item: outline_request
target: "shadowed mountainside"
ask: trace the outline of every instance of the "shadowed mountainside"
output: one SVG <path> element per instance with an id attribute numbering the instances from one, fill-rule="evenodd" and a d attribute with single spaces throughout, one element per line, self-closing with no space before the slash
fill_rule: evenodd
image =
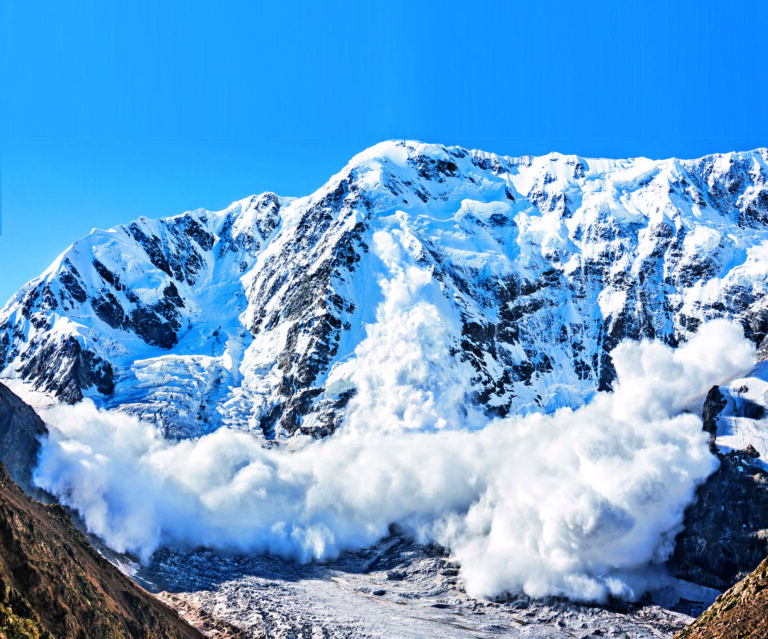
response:
<path id="1" fill-rule="evenodd" d="M 39 438 L 47 435 L 47 428 L 35 411 L 20 399 L 4 385 L 0 383 L 0 458 L 12 478 L 25 492 L 38 498 L 42 498 L 42 491 L 32 485 L 32 470 L 37 464 L 37 458 L 40 448 Z"/>

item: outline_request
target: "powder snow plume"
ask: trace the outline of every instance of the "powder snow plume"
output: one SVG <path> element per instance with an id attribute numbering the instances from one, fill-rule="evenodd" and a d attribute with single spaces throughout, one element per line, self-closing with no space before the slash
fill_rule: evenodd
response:
<path id="1" fill-rule="evenodd" d="M 623 342 L 611 354 L 619 378 L 612 393 L 598 393 L 581 408 L 491 420 L 465 402 L 469 376 L 451 353 L 453 319 L 436 282 L 420 267 L 399 268 L 397 237 L 384 232 L 375 238 L 375 250 L 390 274 L 379 282 L 383 297 L 367 335 L 351 357 L 329 375 L 328 384 L 357 388 L 344 423 L 334 435 L 289 451 L 283 447 L 266 448 L 250 433 L 222 429 L 194 440 L 168 441 L 154 427 L 126 414 L 100 410 L 87 400 L 75 406 L 57 406 L 42 414 L 50 429 L 36 473 L 36 483 L 79 511 L 90 529 L 118 551 L 131 550 L 146 558 L 161 545 L 189 544 L 277 553 L 300 560 L 332 558 L 342 550 L 374 544 L 396 521 L 419 536 L 449 547 L 470 593 L 487 596 L 520 589 L 533 596 L 561 595 L 575 599 L 601 601 L 610 595 L 633 600 L 664 580 L 657 567 L 669 556 L 686 507 L 695 489 L 717 466 L 698 418 L 682 409 L 712 385 L 752 366 L 754 351 L 738 326 L 719 320 L 705 324 L 693 338 L 676 349 L 654 342 Z"/>

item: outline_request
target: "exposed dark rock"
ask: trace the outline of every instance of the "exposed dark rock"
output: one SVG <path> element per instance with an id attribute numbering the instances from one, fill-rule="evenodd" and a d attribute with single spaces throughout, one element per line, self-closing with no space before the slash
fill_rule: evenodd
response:
<path id="1" fill-rule="evenodd" d="M 74 301 L 78 303 L 83 303 L 87 299 L 87 295 L 81 284 L 81 279 L 77 270 L 69 260 L 65 260 L 60 274 L 59 279 Z"/>
<path id="2" fill-rule="evenodd" d="M 759 453 L 751 443 L 745 448 L 744 448 L 742 452 L 745 457 L 752 459 L 756 459 L 760 457 Z"/>
<path id="3" fill-rule="evenodd" d="M 76 338 L 70 336 L 59 342 L 52 340 L 48 341 L 35 351 L 32 357 L 25 362 L 19 371 L 24 378 L 34 380 L 36 387 L 52 393 L 64 402 L 75 403 L 83 398 L 82 390 L 94 387 L 104 395 L 110 395 L 114 389 L 114 374 L 110 364 L 83 347 Z"/>
<path id="4" fill-rule="evenodd" d="M 208 231 L 202 228 L 197 220 L 189 214 L 169 219 L 160 222 L 168 231 L 162 236 L 147 233 L 141 225 L 135 222 L 128 226 L 127 230 L 142 248 L 154 266 L 178 281 L 194 286 L 198 273 L 203 265 L 203 259 L 198 250 L 210 250 L 215 239 Z"/>
<path id="5" fill-rule="evenodd" d="M 703 405 L 702 412 L 703 430 L 709 434 L 712 441 L 717 436 L 717 421 L 720 414 L 727 405 L 727 401 L 716 384 L 708 392 Z"/>
<path id="6" fill-rule="evenodd" d="M 196 220 L 190 217 L 185 216 L 181 218 L 181 225 L 184 233 L 195 241 L 203 250 L 208 251 L 213 247 L 216 238 L 213 234 L 209 232 Z"/>
<path id="7" fill-rule="evenodd" d="M 335 291 L 337 281 L 355 271 L 368 246 L 365 237 L 367 226 L 360 221 L 352 229 L 339 231 L 330 256 L 312 266 L 311 272 L 301 263 L 293 269 L 294 285 L 283 294 L 283 305 L 269 317 L 264 313 L 256 314 L 250 328 L 253 335 L 274 327 L 281 322 L 291 322 L 284 347 L 276 362 L 283 375 L 279 391 L 286 399 L 261 417 L 262 431 L 272 433 L 276 427 L 283 433 L 292 434 L 298 430 L 303 416 L 313 408 L 313 400 L 322 395 L 323 389 L 315 387 L 315 381 L 335 357 L 347 317 L 356 310 L 354 305 Z M 306 229 L 284 248 L 279 260 L 267 262 L 260 277 L 249 294 L 250 299 L 267 301 L 277 294 L 289 275 L 285 265 L 293 263 L 301 250 L 322 252 L 319 231 L 334 224 L 340 228 L 344 224 L 328 215 L 329 206 L 365 205 L 364 201 L 357 199 L 355 182 L 343 179 L 337 186 L 307 211 L 301 223 Z M 323 436 L 332 432 L 338 422 L 337 416 L 327 414 L 312 436 Z"/>
<path id="8" fill-rule="evenodd" d="M 128 226 L 128 230 L 142 247 L 153 265 L 170 276 L 172 273 L 168 260 L 162 248 L 161 242 L 159 238 L 155 236 L 150 236 L 146 234 L 139 224 L 133 223 Z"/>
<path id="9" fill-rule="evenodd" d="M 164 348 L 170 348 L 178 342 L 176 332 L 181 326 L 178 309 L 185 305 L 182 301 L 174 284 L 170 283 L 163 291 L 163 298 L 150 307 L 137 306 L 131 313 L 131 320 L 134 330 L 146 343 Z"/>
<path id="10" fill-rule="evenodd" d="M 123 286 L 119 277 L 108 269 L 105 265 L 98 260 L 94 258 L 93 263 L 94 268 L 101 278 L 117 290 L 121 290 Z"/>
<path id="11" fill-rule="evenodd" d="M 127 328 L 130 323 L 121 304 L 110 291 L 106 291 L 99 297 L 91 300 L 91 305 L 97 317 L 113 328 Z"/>
<path id="12" fill-rule="evenodd" d="M 768 359 L 768 336 L 767 336 L 759 343 L 756 355 L 757 360 L 761 362 Z"/>
<path id="13" fill-rule="evenodd" d="M 301 390 L 289 396 L 280 421 L 282 427 L 288 434 L 292 435 L 300 426 L 300 418 L 308 412 L 313 400 L 323 393 L 323 388 L 310 388 Z"/>
<path id="14" fill-rule="evenodd" d="M 719 455 L 720 467 L 697 489 L 694 501 L 685 511 L 684 528 L 677 538 L 675 551 L 669 563 L 670 571 L 679 578 L 720 590 L 724 590 L 749 573 L 768 553 L 768 474 L 757 466 L 751 464 L 755 454 L 751 451 L 735 451 Z"/>
<path id="15" fill-rule="evenodd" d="M 458 173 L 458 168 L 454 161 L 437 158 L 433 158 L 429 156 L 420 155 L 409 159 L 409 164 L 415 168 L 421 178 L 428 180 L 434 180 L 441 182 L 445 180 L 445 177 L 455 177 Z"/>

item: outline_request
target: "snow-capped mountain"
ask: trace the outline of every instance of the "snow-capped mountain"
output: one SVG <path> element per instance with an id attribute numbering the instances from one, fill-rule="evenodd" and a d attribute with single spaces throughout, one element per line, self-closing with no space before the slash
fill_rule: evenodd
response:
<path id="1" fill-rule="evenodd" d="M 44 273 L 21 289 L 0 312 L 0 377 L 20 377 L 70 403 L 86 396 L 161 424 L 170 437 L 194 436 L 224 426 L 249 429 L 269 439 L 303 433 L 322 437 L 342 424 L 350 399 L 372 388 L 391 390 L 415 369 L 426 404 L 456 386 L 456 404 L 491 416 L 580 405 L 596 390 L 609 388 L 615 375 L 608 353 L 622 338 L 657 338 L 673 345 L 689 336 L 704 320 L 718 317 L 737 318 L 749 339 L 760 346 L 768 333 L 768 150 L 714 155 L 695 160 L 596 160 L 556 154 L 516 158 L 416 142 L 385 142 L 358 155 L 314 194 L 294 200 L 267 193 L 237 201 L 221 212 L 198 210 L 159 220 L 141 219 L 106 231 L 96 230 L 67 249 Z M 416 428 L 426 426 L 394 405 L 392 412 Z"/>

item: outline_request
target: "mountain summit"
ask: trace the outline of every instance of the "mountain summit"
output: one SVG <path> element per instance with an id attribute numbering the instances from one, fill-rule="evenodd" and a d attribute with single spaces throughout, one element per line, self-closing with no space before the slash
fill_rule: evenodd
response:
<path id="1" fill-rule="evenodd" d="M 707 319 L 735 318 L 756 346 L 768 335 L 768 150 L 722 154 L 692 160 L 592 159 L 555 154 L 514 158 L 460 148 L 406 141 L 380 143 L 358 155 L 314 194 L 292 199 L 267 193 L 239 200 L 220 212 L 197 210 L 158 220 L 142 218 L 106 231 L 96 230 L 66 249 L 44 273 L 23 287 L 0 312 L 0 377 L 21 378 L 69 403 L 90 397 L 99 405 L 124 410 L 161 425 L 169 437 L 195 436 L 225 426 L 251 430 L 267 439 L 326 435 L 345 423 L 350 402 L 390 412 L 410 428 L 451 428 L 451 421 L 411 415 L 396 402 L 398 387 L 418 388 L 426 404 L 451 396 L 461 419 L 580 405 L 595 391 L 610 388 L 615 374 L 608 353 L 624 338 L 656 338 L 675 346 Z M 386 408 L 373 404 L 370 395 L 384 388 L 393 399 Z"/>

